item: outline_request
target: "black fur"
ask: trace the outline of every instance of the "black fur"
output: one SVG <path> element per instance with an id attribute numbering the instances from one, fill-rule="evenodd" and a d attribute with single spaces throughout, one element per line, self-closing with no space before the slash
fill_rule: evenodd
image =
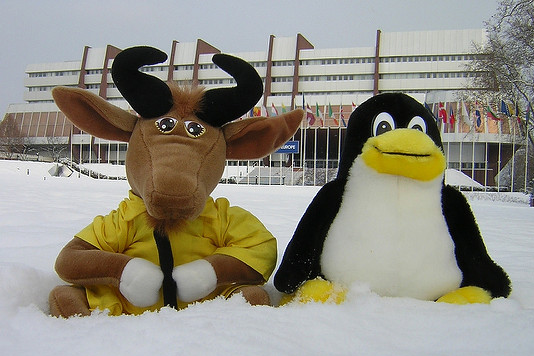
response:
<path id="1" fill-rule="evenodd" d="M 278 290 L 288 294 L 293 292 L 304 282 L 315 278 L 321 275 L 320 261 L 320 257 L 322 253 L 325 237 L 329 229 L 331 224 L 338 212 L 345 184 L 339 180 L 335 180 L 324 185 L 320 190 L 309 206 L 297 227 L 292 239 L 286 248 L 282 262 L 274 278 L 274 285 Z"/>
<path id="2" fill-rule="evenodd" d="M 507 297 L 511 291 L 510 280 L 504 270 L 493 261 L 488 254 L 474 216 L 464 196 L 458 191 L 450 186 L 444 186 L 442 190 L 442 209 L 451 235 L 455 245 L 455 251 L 457 263 L 463 275 L 461 286 L 477 286 L 489 291 L 494 298 L 499 297 Z"/>

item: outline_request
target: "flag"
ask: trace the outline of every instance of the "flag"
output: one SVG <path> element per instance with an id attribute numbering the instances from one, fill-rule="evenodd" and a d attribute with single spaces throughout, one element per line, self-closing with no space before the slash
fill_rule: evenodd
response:
<path id="1" fill-rule="evenodd" d="M 314 116 L 312 111 L 309 105 L 306 104 L 306 115 L 307 121 L 310 127 L 311 126 L 315 123 L 315 116 Z"/>
<path id="2" fill-rule="evenodd" d="M 271 115 L 274 116 L 278 116 L 278 112 L 274 104 L 275 103 L 272 103 L 271 110 Z"/>
<path id="3" fill-rule="evenodd" d="M 502 99 L 501 102 L 501 112 L 507 116 L 511 116 L 511 114 L 508 106 Z"/>
<path id="4" fill-rule="evenodd" d="M 434 113 L 430 107 L 425 101 L 424 104 L 424 105 L 427 110 L 432 114 L 432 116 L 436 122 L 438 121 Z"/>
<path id="5" fill-rule="evenodd" d="M 449 122 L 452 129 L 455 125 L 455 115 L 453 110 L 452 105 L 450 105 L 449 110 Z"/>
<path id="6" fill-rule="evenodd" d="M 356 104 L 355 106 L 354 102 L 352 102 L 352 106 L 351 111 L 352 113 L 356 108 Z"/>
<path id="7" fill-rule="evenodd" d="M 494 120 L 498 121 L 500 120 L 496 114 L 495 115 L 488 104 L 486 107 L 486 114 L 488 118 Z"/>
<path id="8" fill-rule="evenodd" d="M 461 117 L 463 122 L 468 125 L 471 126 L 473 123 L 471 119 L 466 105 L 465 102 L 462 102 L 462 113 Z"/>
<path id="9" fill-rule="evenodd" d="M 317 102 L 316 103 L 316 117 L 318 117 L 320 122 L 320 125 L 324 127 L 323 116 L 320 111 Z"/>
<path id="10" fill-rule="evenodd" d="M 261 116 L 261 108 L 259 107 L 254 107 L 253 110 L 253 116 Z"/>
<path id="11" fill-rule="evenodd" d="M 261 116 L 266 117 L 270 116 L 269 115 L 267 109 L 263 104 L 261 107 Z"/>
<path id="12" fill-rule="evenodd" d="M 481 120 L 481 114 L 479 109 L 477 107 L 475 111 L 476 124 L 477 128 L 480 128 L 482 123 Z"/>
<path id="13" fill-rule="evenodd" d="M 283 113 L 287 112 L 287 110 L 284 104 L 282 102 L 281 107 L 282 107 L 281 112 Z"/>
<path id="14" fill-rule="evenodd" d="M 445 104 L 441 102 L 439 103 L 438 118 L 442 120 L 443 123 L 447 123 L 447 113 L 445 108 Z"/>
<path id="15" fill-rule="evenodd" d="M 340 119 L 344 127 L 347 127 L 347 125 L 344 119 L 343 109 L 343 105 L 341 103 L 340 106 Z"/>
<path id="16" fill-rule="evenodd" d="M 333 120 L 335 125 L 338 126 L 339 126 L 339 122 L 335 117 L 333 113 L 333 111 L 330 103 L 329 102 L 328 107 L 329 117 Z"/>

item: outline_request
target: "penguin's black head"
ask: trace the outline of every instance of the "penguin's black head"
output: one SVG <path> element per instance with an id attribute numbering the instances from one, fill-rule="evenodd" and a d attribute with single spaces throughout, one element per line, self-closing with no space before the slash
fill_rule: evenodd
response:
<path id="1" fill-rule="evenodd" d="M 387 93 L 372 97 L 363 103 L 351 114 L 347 128 L 344 147 L 340 161 L 338 177 L 347 177 L 348 172 L 354 161 L 360 155 L 364 156 L 366 164 L 380 173 L 403 175 L 413 179 L 428 180 L 438 175 L 432 172 L 442 172 L 445 168 L 445 162 L 440 134 L 433 115 L 430 111 L 410 96 L 400 93 Z"/>

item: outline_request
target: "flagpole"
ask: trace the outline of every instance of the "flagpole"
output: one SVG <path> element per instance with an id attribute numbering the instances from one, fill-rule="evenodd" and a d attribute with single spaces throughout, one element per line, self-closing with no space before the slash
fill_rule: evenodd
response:
<path id="1" fill-rule="evenodd" d="M 508 118 L 509 128 L 510 133 L 512 136 L 512 153 L 511 174 L 511 192 L 515 191 L 514 190 L 514 186 L 515 166 L 515 155 L 516 151 L 515 150 L 515 136 L 516 132 L 515 127 L 517 125 L 512 125 L 512 124 L 511 114 Z M 518 112 L 514 112 L 514 113 L 517 117 Z"/>
<path id="2" fill-rule="evenodd" d="M 343 115 L 343 103 L 342 96 L 341 94 L 339 110 L 338 135 L 338 139 L 337 158 L 337 168 L 339 168 L 339 162 L 341 154 L 342 131 L 341 128 L 342 120 L 344 120 Z"/>
<path id="3" fill-rule="evenodd" d="M 471 112 L 475 112 L 475 116 L 476 114 L 476 108 L 475 106 L 475 110 L 471 110 L 470 109 L 468 118 L 471 123 L 471 125 L 469 125 L 469 130 L 471 133 L 471 140 L 472 146 L 471 151 L 472 149 L 471 156 L 471 178 L 475 179 L 475 132 L 476 134 L 475 125 L 475 120 L 471 120 Z M 464 103 L 464 108 L 465 106 L 465 101 Z M 471 102 L 470 105 L 468 106 L 471 106 Z M 473 189 L 472 187 L 471 192 Z"/>
<path id="4" fill-rule="evenodd" d="M 502 177 L 501 176 L 501 167 L 502 161 L 501 163 L 502 156 L 501 158 L 502 144 L 502 123 L 500 120 L 498 123 L 498 136 L 499 140 L 498 151 L 498 173 L 497 191 L 500 192 L 500 182 Z M 491 109 L 491 107 L 488 102 L 488 108 Z"/>
<path id="5" fill-rule="evenodd" d="M 526 116 L 525 119 L 525 124 L 526 134 L 525 138 L 526 142 L 525 149 L 525 180 L 524 189 L 525 193 L 527 191 L 528 183 L 528 165 L 529 151 L 529 147 L 528 128 L 528 116 Z"/>
<path id="6" fill-rule="evenodd" d="M 488 172 L 488 141 L 489 129 L 488 125 L 487 116 L 486 114 L 482 115 L 483 113 L 482 111 L 481 114 L 482 120 L 484 127 L 484 132 L 486 137 L 484 141 L 485 141 L 485 153 L 486 167 L 485 184 L 487 188 L 487 184 L 488 176 L 487 178 Z"/>
<path id="7" fill-rule="evenodd" d="M 329 165 L 329 155 L 330 135 L 330 125 L 327 123 L 326 118 L 326 102 L 324 108 L 324 113 L 325 121 L 327 129 L 326 132 L 327 136 L 326 141 L 326 165 L 325 170 L 326 168 L 325 175 L 325 184 L 328 183 Z M 325 103 L 327 99 L 325 96 Z"/>
<path id="8" fill-rule="evenodd" d="M 525 178 L 524 189 L 525 193 L 527 191 L 528 183 L 528 170 L 529 148 L 529 132 L 528 127 L 530 119 L 531 112 L 531 108 L 529 103 L 527 100 L 527 105 L 525 117 L 525 141 L 526 139 L 525 148 Z"/>
<path id="9" fill-rule="evenodd" d="M 308 121 L 302 131 L 303 133 L 303 147 L 302 152 L 303 150 L 302 161 L 302 184 L 304 187 L 305 183 L 306 161 L 306 149 L 307 133 L 309 126 Z M 305 105 L 305 97 L 303 91 L 302 93 L 302 105 L 304 110 L 307 110 L 307 107 Z"/>
<path id="10" fill-rule="evenodd" d="M 459 143 L 460 143 L 459 152 L 459 171 L 462 172 L 462 164 L 463 144 L 464 138 L 462 137 Z M 457 109 L 456 111 L 458 118 L 459 119 L 463 116 L 461 116 L 460 116 L 458 108 L 458 104 L 457 102 L 456 109 Z M 456 120 L 455 121 L 455 127 L 456 125 L 456 121 L 460 121 L 461 120 Z M 458 128 L 460 128 L 460 125 L 458 125 Z M 460 135 L 457 136 L 460 137 Z M 455 131 L 456 133 L 456 128 Z M 462 114 L 463 115 L 463 111 Z"/>

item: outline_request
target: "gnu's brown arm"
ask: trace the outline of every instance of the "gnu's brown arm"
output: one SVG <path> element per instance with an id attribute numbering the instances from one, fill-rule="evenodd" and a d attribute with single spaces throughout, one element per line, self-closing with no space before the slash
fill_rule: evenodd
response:
<path id="1" fill-rule="evenodd" d="M 67 282 L 83 286 L 96 285 L 109 285 L 119 287 L 120 278 L 125 265 L 130 261 L 131 257 L 118 253 L 114 253 L 101 250 L 75 236 L 62 250 L 58 256 L 55 265 L 56 271 L 60 277 Z"/>
<path id="2" fill-rule="evenodd" d="M 263 276 L 258 272 L 243 262 L 234 257 L 220 254 L 204 257 L 214 268 L 217 278 L 218 285 L 241 284 L 261 284 L 265 282 Z"/>

